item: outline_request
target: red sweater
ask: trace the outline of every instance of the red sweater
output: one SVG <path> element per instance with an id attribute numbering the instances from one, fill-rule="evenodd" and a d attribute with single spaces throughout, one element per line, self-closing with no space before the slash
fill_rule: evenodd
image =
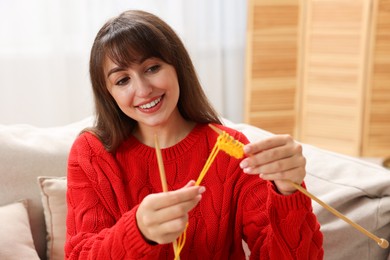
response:
<path id="1" fill-rule="evenodd" d="M 202 182 L 206 189 L 199 204 L 190 212 L 186 243 L 181 253 L 181 259 L 245 259 L 242 247 L 242 240 L 246 241 L 251 251 L 251 259 L 322 259 L 323 253 L 320 227 L 312 211 L 311 200 L 299 192 L 287 196 L 279 195 L 271 182 L 262 180 L 258 176 L 244 174 L 238 165 L 240 161 L 220 151 Z M 155 149 L 141 143 L 133 137 L 124 142 L 114 154 L 108 153 L 97 138 L 89 133 L 82 133 L 74 143 L 69 156 L 67 202 L 68 202 L 66 254 L 67 259 L 174 259 L 172 245 L 151 245 L 144 240 L 137 226 L 135 215 L 139 204 L 146 195 L 162 191 Z M 197 125 L 186 138 L 174 146 L 162 150 L 169 191 L 183 187 L 188 181 L 197 179 L 217 139 L 217 134 L 206 125 Z M 244 143 L 248 143 L 246 137 L 234 130 L 220 126 L 228 133 Z"/>

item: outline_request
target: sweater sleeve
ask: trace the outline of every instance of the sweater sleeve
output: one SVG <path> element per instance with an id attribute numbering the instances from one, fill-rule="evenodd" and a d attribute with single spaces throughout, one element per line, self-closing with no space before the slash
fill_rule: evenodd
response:
<path id="1" fill-rule="evenodd" d="M 320 226 L 315 216 L 312 211 L 311 200 L 307 197 L 298 191 L 291 195 L 285 196 L 278 193 L 273 183 L 268 181 L 260 181 L 250 189 L 252 191 L 246 193 L 244 200 L 246 201 L 243 216 L 243 225 L 244 237 L 251 251 L 251 259 L 323 259 L 323 237 L 320 231 Z"/>
<path id="2" fill-rule="evenodd" d="M 95 137 L 88 134 L 82 134 L 75 142 L 69 155 L 68 164 L 68 177 L 67 202 L 68 210 L 66 223 L 67 227 L 67 235 L 65 247 L 65 254 L 67 259 L 124 259 L 139 259 L 148 254 L 152 254 L 159 246 L 152 246 L 144 240 L 137 226 L 135 214 L 139 206 L 129 209 L 122 186 L 119 171 L 109 153 L 104 152 L 102 147 Z"/>
<path id="3" fill-rule="evenodd" d="M 257 176 L 243 174 L 239 168 L 241 178 L 236 184 L 237 192 L 240 193 L 238 204 L 238 211 L 237 226 L 242 226 L 243 237 L 248 245 L 251 252 L 250 259 L 323 259 L 323 236 L 320 230 L 320 226 L 312 210 L 311 199 L 298 191 L 288 196 L 285 196 L 278 193 L 273 182 L 263 180 Z M 236 133 L 235 138 L 244 143 L 248 143 L 247 138 L 241 134 Z"/>

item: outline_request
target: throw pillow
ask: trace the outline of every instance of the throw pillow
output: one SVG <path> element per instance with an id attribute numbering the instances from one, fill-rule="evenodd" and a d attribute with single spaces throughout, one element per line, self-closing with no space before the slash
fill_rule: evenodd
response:
<path id="1" fill-rule="evenodd" d="M 47 236 L 47 256 L 49 260 L 64 259 L 64 247 L 66 235 L 66 216 L 67 212 L 66 199 L 66 185 L 67 187 L 66 177 L 39 176 L 38 180 L 40 188 L 46 226 Z"/>
<path id="2" fill-rule="evenodd" d="M 31 232 L 27 209 L 27 200 L 20 201 L 0 207 L 0 221 L 1 219 L 0 228 L 0 259 L 14 260 L 25 259 L 40 259 L 35 249 Z"/>

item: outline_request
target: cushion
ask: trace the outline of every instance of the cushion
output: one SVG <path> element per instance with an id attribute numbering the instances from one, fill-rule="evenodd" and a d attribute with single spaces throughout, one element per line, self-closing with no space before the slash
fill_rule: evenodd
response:
<path id="1" fill-rule="evenodd" d="M 66 216 L 67 212 L 66 199 L 66 185 L 67 187 L 66 177 L 39 176 L 38 179 L 39 185 L 41 192 L 42 201 L 44 212 L 47 235 L 47 258 L 51 260 L 60 260 L 64 259 L 64 247 L 66 235 Z"/>
<path id="2" fill-rule="evenodd" d="M 66 171 L 67 159 L 70 148 L 75 138 L 82 129 L 92 124 L 93 118 L 89 117 L 84 120 L 64 126 L 46 128 L 42 128 L 24 124 L 10 125 L 0 125 L 0 174 L 1 178 L 0 185 L 0 205 L 10 204 L 15 201 L 26 198 L 29 202 L 28 213 L 35 247 L 41 259 L 46 259 L 46 239 L 45 222 L 42 205 L 39 187 L 36 185 L 38 176 L 66 176 Z"/>
<path id="3" fill-rule="evenodd" d="M 12 260 L 29 259 L 39 259 L 38 255 L 35 249 L 32 237 L 29 221 L 26 205 L 27 205 L 26 201 L 20 201 L 0 207 L 0 218 L 1 222 L 0 227 L 0 259 Z"/>
<path id="4" fill-rule="evenodd" d="M 390 242 L 390 172 L 382 167 L 351 157 L 313 147 L 309 145 L 304 145 L 304 154 L 308 161 L 306 182 L 310 191 L 344 215 L 372 233 L 379 238 L 383 238 Z M 324 232 L 324 246 L 329 250 L 324 252 L 326 259 L 386 259 L 390 252 L 389 248 L 383 249 L 374 241 L 322 208 L 315 202 L 313 207 Z"/>

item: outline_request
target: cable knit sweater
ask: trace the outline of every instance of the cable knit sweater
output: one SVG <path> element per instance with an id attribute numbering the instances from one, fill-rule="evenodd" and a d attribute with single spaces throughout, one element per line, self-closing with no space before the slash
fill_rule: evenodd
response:
<path id="1" fill-rule="evenodd" d="M 246 259 L 242 246 L 242 240 L 246 240 L 251 252 L 251 259 L 322 259 L 323 253 L 320 227 L 312 211 L 311 200 L 299 192 L 286 197 L 277 193 L 273 184 L 256 176 L 243 173 L 239 166 L 240 161 L 220 151 L 202 182 L 206 189 L 199 204 L 189 213 L 189 223 L 186 243 L 181 255 L 181 259 Z M 68 204 L 66 254 L 67 259 L 174 259 L 172 245 L 153 245 L 145 241 L 137 226 L 135 215 L 139 204 L 146 195 L 162 191 L 157 161 L 154 148 L 146 146 L 133 137 L 125 141 L 114 154 L 107 152 L 95 136 L 87 132 L 80 135 L 74 143 L 69 156 L 68 167 L 68 183 L 67 200 Z M 196 180 L 204 165 L 217 139 L 217 134 L 206 125 L 198 124 L 186 138 L 174 146 L 162 150 L 169 191 L 183 187 L 190 180 Z M 243 143 L 248 143 L 246 137 L 234 130 L 221 126 L 221 128 Z"/>

